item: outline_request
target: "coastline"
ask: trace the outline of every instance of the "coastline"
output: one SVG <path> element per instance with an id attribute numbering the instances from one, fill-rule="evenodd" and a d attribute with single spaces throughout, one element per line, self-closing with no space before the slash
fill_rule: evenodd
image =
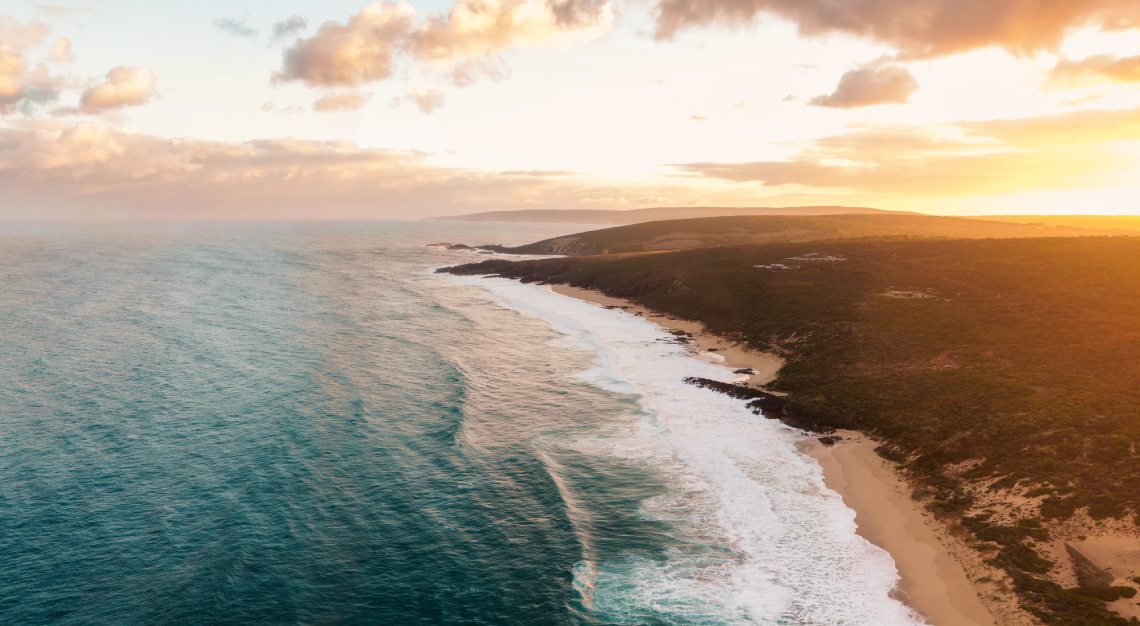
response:
<path id="1" fill-rule="evenodd" d="M 900 576 L 895 592 L 898 598 L 917 610 L 933 624 L 967 624 L 986 625 L 1030 623 L 1020 615 L 1013 597 L 1000 591 L 992 585 L 974 581 L 985 574 L 978 572 L 971 576 L 963 562 L 978 561 L 969 547 L 948 534 L 949 527 L 933 518 L 910 494 L 911 490 L 905 478 L 875 451 L 877 442 L 855 431 L 836 431 L 836 436 L 842 438 L 833 445 L 825 445 L 815 438 L 801 444 L 801 451 L 818 461 L 823 469 L 825 484 L 842 496 L 845 504 L 854 511 L 858 534 L 892 555 Z M 997 603 L 1008 607 L 987 605 L 982 598 L 1004 600 Z M 971 570 L 981 567 L 980 563 L 971 563 Z M 994 614 L 1002 614 L 999 622 Z"/>
<path id="2" fill-rule="evenodd" d="M 604 307 L 619 308 L 631 314 L 642 317 L 667 330 L 688 333 L 692 338 L 692 344 L 703 359 L 735 370 L 750 369 L 754 372 L 745 379 L 742 374 L 741 381 L 752 387 L 761 388 L 774 380 L 784 364 L 784 359 L 775 354 L 753 350 L 725 338 L 706 332 L 701 323 L 667 316 L 623 299 L 611 297 L 596 291 L 564 285 L 549 285 L 553 292 L 593 303 Z"/>
<path id="3" fill-rule="evenodd" d="M 981 574 L 971 576 L 961 562 L 970 557 L 970 549 L 948 533 L 946 525 L 934 519 L 910 495 L 911 491 L 904 477 L 875 452 L 875 442 L 859 433 L 841 431 L 841 440 L 832 446 L 826 446 L 814 438 L 801 444 L 801 452 L 821 463 L 826 486 L 839 494 L 847 506 L 854 511 L 858 535 L 892 555 L 899 577 L 895 590 L 897 599 L 909 605 L 935 626 L 963 624 L 993 625 L 1025 623 L 1013 595 L 988 583 L 974 582 Z M 606 307 L 620 308 L 669 330 L 689 333 L 700 358 L 735 369 L 751 369 L 754 373 L 739 381 L 760 388 L 774 380 L 785 361 L 776 354 L 761 352 L 707 332 L 699 322 L 673 318 L 621 299 L 590 290 L 562 285 L 550 285 L 553 292 Z M 994 614 L 1002 615 L 1000 623 Z"/>

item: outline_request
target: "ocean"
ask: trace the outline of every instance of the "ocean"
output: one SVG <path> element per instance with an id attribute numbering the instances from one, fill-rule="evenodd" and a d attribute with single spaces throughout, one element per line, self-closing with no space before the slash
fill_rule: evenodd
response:
<path id="1" fill-rule="evenodd" d="M 695 357 L 663 331 L 641 318 L 503 279 L 460 278 L 432 273 L 436 267 L 479 259 L 475 253 L 426 247 L 436 241 L 519 243 L 564 233 L 572 226 L 437 223 L 204 223 L 66 224 L 28 223 L 0 227 L 0 624 L 914 624 L 920 620 L 889 594 L 897 576 L 889 555 L 855 535 L 854 514 L 823 483 L 820 467 L 795 448 L 804 435 L 747 410 L 741 402 L 681 383 L 686 375 L 733 380 L 730 370 Z"/>

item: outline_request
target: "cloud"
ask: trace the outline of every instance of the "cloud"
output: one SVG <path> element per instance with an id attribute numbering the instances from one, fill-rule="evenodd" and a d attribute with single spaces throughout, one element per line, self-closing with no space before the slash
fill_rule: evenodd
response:
<path id="1" fill-rule="evenodd" d="M 931 58 L 989 46 L 999 46 L 1017 54 L 1026 54 L 1056 47 L 1070 30 L 1084 25 L 1110 30 L 1122 30 L 1140 27 L 1140 3 L 1133 0 L 848 0 L 841 2 L 833 0 L 656 0 L 656 37 L 668 40 L 684 29 L 713 25 L 744 26 L 763 13 L 794 22 L 802 34 L 812 36 L 840 33 L 858 36 L 891 46 L 908 58 Z"/>
<path id="2" fill-rule="evenodd" d="M 1062 60 L 1048 73 L 1048 81 L 1051 86 L 1066 87 L 1109 82 L 1126 83 L 1140 82 L 1140 56 L 1124 57 L 1117 57 L 1110 55 L 1098 55 L 1079 60 Z"/>
<path id="3" fill-rule="evenodd" d="M 476 57 L 519 46 L 553 43 L 559 40 L 592 35 L 609 29 L 612 24 L 612 10 L 609 2 L 600 0 L 457 0 L 449 15 L 431 17 L 411 33 L 409 42 L 413 52 L 419 59 L 444 60 Z"/>
<path id="4" fill-rule="evenodd" d="M 514 177 L 533 177 L 540 178 L 573 176 L 576 172 L 565 170 L 507 170 L 500 172 L 500 175 Z"/>
<path id="5" fill-rule="evenodd" d="M 1140 142 L 1140 109 L 1122 109 L 1020 119 L 965 122 L 942 128 L 901 126 L 864 128 L 850 133 L 822 138 L 803 148 L 800 153 L 787 160 L 738 163 L 699 162 L 678 165 L 682 171 L 710 178 L 738 182 L 753 182 L 772 187 L 839 189 L 866 194 L 895 194 L 939 196 L 1021 192 L 1045 189 L 1076 188 L 1119 183 L 1137 176 L 1134 163 L 1116 150 L 1120 142 Z"/>
<path id="6" fill-rule="evenodd" d="M 26 61 L 23 55 L 12 48 L 0 43 L 0 105 L 13 103 L 21 97 Z"/>
<path id="7" fill-rule="evenodd" d="M 364 107 L 367 103 L 370 97 L 357 91 L 346 91 L 326 95 L 320 98 L 313 103 L 313 110 L 319 112 L 335 112 L 356 111 Z"/>
<path id="8" fill-rule="evenodd" d="M 22 24 L 11 17 L 7 15 L 0 14 L 0 43 L 14 50 L 22 51 L 37 45 L 47 36 L 48 28 L 43 22 L 35 21 L 26 24 Z"/>
<path id="9" fill-rule="evenodd" d="M 278 79 L 302 81 L 312 86 L 350 86 L 387 78 L 393 73 L 392 58 L 407 36 L 415 15 L 414 7 L 404 2 L 398 4 L 382 2 L 370 5 L 354 16 L 344 25 L 327 21 L 313 37 L 299 40 L 285 52 L 283 69 L 276 75 Z"/>
<path id="10" fill-rule="evenodd" d="M 287 19 L 275 23 L 272 30 L 272 41 L 279 41 L 296 35 L 304 31 L 307 27 L 307 21 L 301 16 L 295 15 Z"/>
<path id="11" fill-rule="evenodd" d="M 457 63 L 451 70 L 456 84 L 469 84 L 481 75 L 500 76 L 505 72 L 496 68 L 497 62 L 469 65 L 499 52 L 522 46 L 545 45 L 593 36 L 610 28 L 613 20 L 612 0 L 457 0 L 449 13 L 418 20 L 415 8 L 405 2 L 376 2 L 350 17 L 346 23 L 327 22 L 311 37 L 299 40 L 285 52 L 283 67 L 275 76 L 281 80 L 296 80 L 315 86 L 350 86 L 385 79 L 392 75 L 395 56 L 403 52 L 413 61 Z"/>
<path id="12" fill-rule="evenodd" d="M 672 187 L 609 187 L 586 183 L 572 176 L 509 174 L 438 167 L 426 163 L 426 154 L 362 148 L 349 143 L 290 140 L 265 140 L 240 143 L 168 138 L 122 132 L 97 123 L 70 125 L 53 121 L 0 126 L 0 187 L 6 191 L 0 217 L 48 217 L 333 218 L 418 217 L 497 209 L 550 208 L 621 208 L 700 200 L 684 189 Z"/>
<path id="13" fill-rule="evenodd" d="M 799 160 L 734 164 L 708 163 L 685 164 L 681 169 L 708 177 L 737 182 L 759 182 L 771 187 L 799 187 L 840 189 L 868 194 L 900 194 L 914 197 L 995 194 L 1066 188 L 1080 188 L 1108 184 L 1107 172 L 1120 170 L 1119 164 L 1112 159 L 1102 158 L 1075 163 L 1064 155 L 1043 152 L 1016 155 L 996 154 L 933 156 L 917 161 L 898 160 L 856 165 L 834 165 L 815 160 Z"/>
<path id="14" fill-rule="evenodd" d="M 456 64 L 451 69 L 450 76 L 452 84 L 461 87 L 468 86 L 483 78 L 495 81 L 505 80 L 510 74 L 510 68 L 499 58 L 493 55 L 463 61 Z"/>
<path id="15" fill-rule="evenodd" d="M 106 82 L 99 84 L 84 91 L 81 98 L 81 110 L 88 113 L 97 113 L 107 110 L 144 104 L 154 95 L 156 77 L 150 69 L 144 66 L 135 67 L 119 66 L 108 71 Z"/>
<path id="16" fill-rule="evenodd" d="M 585 25 L 589 26 L 607 22 L 613 17 L 609 14 L 612 10 L 609 0 L 553 0 L 547 4 L 560 25 L 580 26 Z"/>
<path id="17" fill-rule="evenodd" d="M 72 49 L 71 39 L 65 37 L 59 37 L 52 44 L 49 60 L 55 63 L 68 63 L 76 61 Z"/>
<path id="18" fill-rule="evenodd" d="M 1111 142 L 1140 140 L 1140 108 L 1125 109 L 1087 110 L 1055 115 L 1016 119 L 1004 119 L 958 123 L 957 127 L 971 137 L 988 139 L 1027 149 L 1055 149 L 1062 152 L 1068 147 L 1076 149 L 1082 146 L 1111 143 Z"/>
<path id="19" fill-rule="evenodd" d="M 241 20 L 229 18 L 220 18 L 215 20 L 212 24 L 217 29 L 236 37 L 254 39 L 258 33 L 256 29 L 252 28 L 248 24 Z"/>
<path id="20" fill-rule="evenodd" d="M 41 64 L 32 69 L 28 69 L 25 56 L 15 49 L 4 44 L 0 44 L 0 116 L 19 112 L 27 115 L 33 113 L 38 107 L 56 100 L 60 93 L 62 81 L 58 78 L 51 76 L 45 65 Z"/>
<path id="21" fill-rule="evenodd" d="M 911 73 L 905 67 L 880 60 L 846 72 L 833 93 L 819 96 L 810 100 L 810 104 L 823 107 L 848 109 L 883 104 L 896 104 L 905 103 L 918 88 L 918 84 Z"/>
<path id="22" fill-rule="evenodd" d="M 45 62 L 30 66 L 25 52 L 41 44 L 48 34 L 48 28 L 41 22 L 35 21 L 23 24 L 6 15 L 0 14 L 0 116 L 18 113 L 31 115 L 44 105 L 58 99 L 63 85 L 62 77 L 52 76 Z M 58 39 L 48 60 L 55 61 L 55 50 L 60 45 Z"/>
<path id="23" fill-rule="evenodd" d="M 280 106 L 271 101 L 269 101 L 262 104 L 259 108 L 260 111 L 270 113 L 287 113 L 289 114 L 305 112 L 307 109 L 296 105 Z"/>
<path id="24" fill-rule="evenodd" d="M 430 114 L 442 107 L 445 103 L 445 98 L 443 93 L 437 90 L 431 89 L 426 90 L 412 91 L 407 94 L 406 98 L 415 105 L 421 114 Z"/>

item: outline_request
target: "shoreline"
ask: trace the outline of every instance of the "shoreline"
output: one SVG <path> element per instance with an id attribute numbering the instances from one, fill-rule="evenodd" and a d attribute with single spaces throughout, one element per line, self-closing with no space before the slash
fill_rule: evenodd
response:
<path id="1" fill-rule="evenodd" d="M 996 626 L 995 611 L 981 599 L 997 590 L 974 583 L 960 559 L 971 549 L 947 534 L 948 526 L 937 521 L 912 497 L 909 483 L 891 464 L 876 453 L 877 442 L 857 432 L 839 430 L 834 434 L 842 439 L 826 446 L 815 437 L 800 444 L 800 450 L 820 463 L 827 487 L 840 494 L 845 504 L 854 511 L 858 535 L 891 554 L 900 577 L 894 592 L 897 598 L 915 609 L 935 626 L 957 624 Z M 1011 616 L 1000 623 L 1013 623 L 1017 620 Z"/>
<path id="2" fill-rule="evenodd" d="M 876 442 L 858 433 L 840 430 L 841 440 L 829 447 L 812 438 L 799 445 L 801 452 L 817 461 L 822 466 L 826 486 L 841 496 L 847 507 L 854 511 L 857 534 L 892 555 L 899 578 L 893 594 L 935 626 L 964 624 L 997 625 L 995 606 L 988 606 L 982 599 L 987 596 L 999 604 L 1016 606 L 1016 599 L 1006 592 L 974 582 L 961 561 L 970 549 L 954 538 L 948 534 L 946 525 L 934 519 L 910 495 L 911 491 L 904 477 L 875 452 Z M 779 355 L 757 351 L 706 331 L 699 322 L 677 319 L 629 302 L 590 290 L 562 285 L 549 285 L 553 292 L 606 307 L 622 309 L 672 331 L 682 331 L 693 335 L 692 344 L 700 358 L 735 369 L 751 369 L 754 373 L 739 381 L 760 389 L 775 379 L 784 361 Z M 1015 610 L 1002 610 L 1002 624 L 1021 622 Z"/>
<path id="3" fill-rule="evenodd" d="M 772 353 L 756 351 L 724 338 L 706 331 L 701 323 L 672 317 L 622 299 L 608 296 L 596 291 L 564 285 L 548 285 L 553 292 L 582 300 L 605 307 L 622 309 L 631 314 L 642 317 L 667 330 L 688 333 L 692 338 L 692 344 L 701 359 L 736 370 L 751 369 L 754 373 L 742 376 L 741 381 L 752 387 L 760 389 L 774 380 L 785 362 L 780 356 Z"/>

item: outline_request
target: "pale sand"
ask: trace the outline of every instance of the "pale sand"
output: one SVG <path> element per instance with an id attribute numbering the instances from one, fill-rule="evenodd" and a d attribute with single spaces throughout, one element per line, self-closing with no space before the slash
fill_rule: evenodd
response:
<path id="1" fill-rule="evenodd" d="M 1140 539 L 1133 534 L 1117 533 L 1108 533 L 1072 542 L 1073 546 L 1096 565 L 1104 569 L 1115 577 L 1113 585 L 1136 587 L 1140 573 Z M 1109 604 L 1109 607 L 1125 618 L 1140 618 L 1140 595 L 1130 598 L 1123 598 Z"/>
<path id="2" fill-rule="evenodd" d="M 911 497 L 909 486 L 890 465 L 875 452 L 876 442 L 854 432 L 840 430 L 837 435 L 844 439 L 829 447 L 813 439 L 801 448 L 821 464 L 828 487 L 841 494 L 848 507 L 855 511 L 858 533 L 872 543 L 886 550 L 894 559 L 901 579 L 896 590 L 898 598 L 916 609 L 934 626 L 967 624 L 994 625 L 998 623 L 980 597 L 980 591 L 942 539 L 944 531 Z"/>
<path id="3" fill-rule="evenodd" d="M 943 525 L 925 512 L 921 505 L 913 500 L 905 480 L 883 459 L 874 452 L 874 442 L 854 432 L 841 432 L 844 440 L 833 446 L 825 446 L 814 440 L 804 444 L 803 451 L 819 461 L 824 471 L 826 485 L 841 495 L 848 507 L 854 510 L 859 534 L 892 555 L 899 573 L 898 598 L 916 609 L 934 626 L 993 625 L 1000 624 L 980 598 L 983 593 L 995 608 L 1017 604 L 1010 595 L 987 584 L 985 588 L 974 584 L 955 554 L 967 559 L 970 549 L 948 535 Z M 667 329 L 691 333 L 702 356 L 736 369 L 751 368 L 757 373 L 749 378 L 748 384 L 759 387 L 773 381 L 784 362 L 778 355 L 760 352 L 705 332 L 701 323 L 671 318 L 620 299 L 609 297 L 594 291 L 566 286 L 552 286 L 553 291 L 604 306 L 617 307 L 645 318 Z M 1023 623 L 1015 608 L 1002 612 L 1001 624 Z M 956 551 L 946 547 L 955 542 Z M 708 348 L 716 348 L 717 352 L 709 353 Z"/>

